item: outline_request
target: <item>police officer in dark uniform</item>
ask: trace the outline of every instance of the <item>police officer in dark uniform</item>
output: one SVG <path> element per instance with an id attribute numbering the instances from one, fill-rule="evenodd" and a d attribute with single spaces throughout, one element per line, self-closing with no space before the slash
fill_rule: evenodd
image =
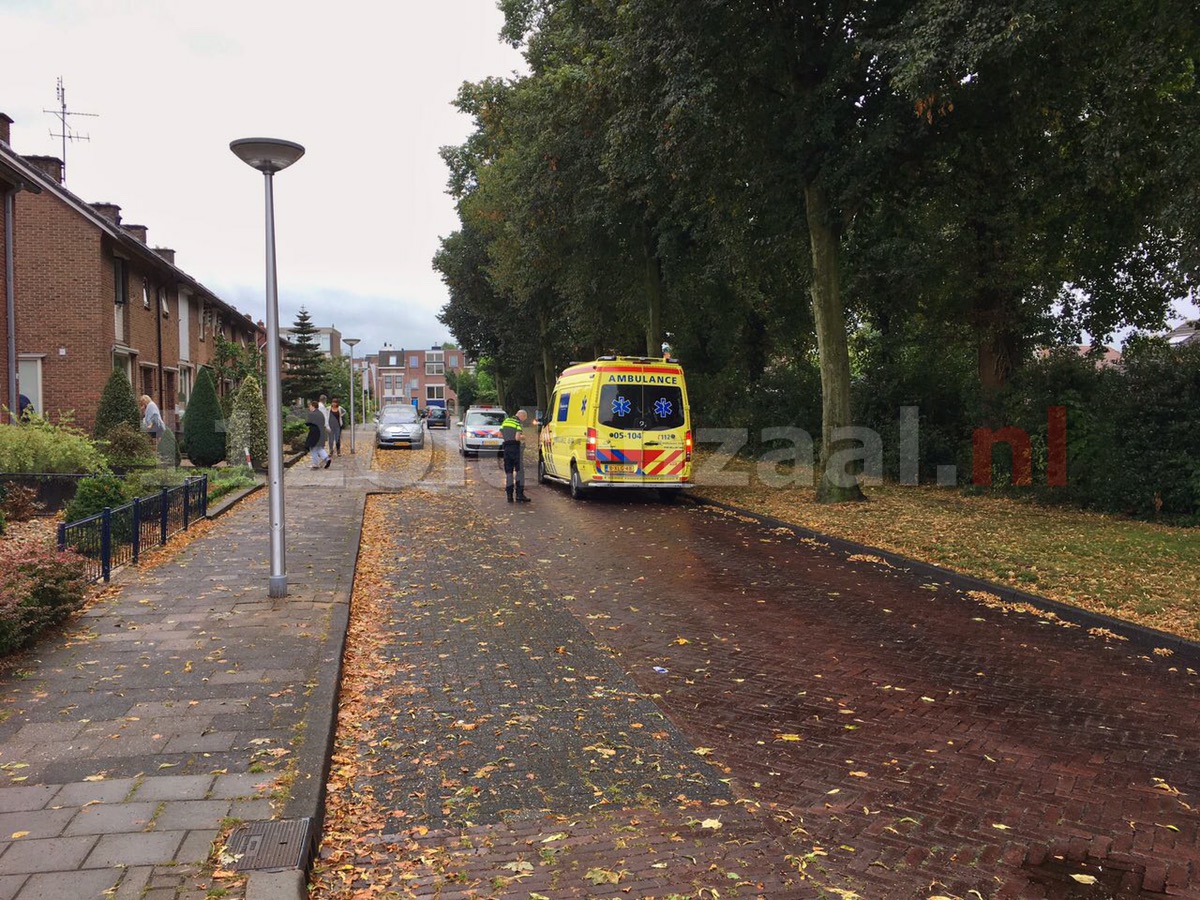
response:
<path id="1" fill-rule="evenodd" d="M 508 502 L 514 502 L 514 475 L 515 477 L 515 502 L 531 502 L 524 492 L 524 477 L 522 463 L 522 455 L 524 434 L 522 429 L 528 414 L 523 410 L 518 410 L 515 415 L 507 416 L 501 425 L 503 467 L 506 475 L 506 493 Z"/>

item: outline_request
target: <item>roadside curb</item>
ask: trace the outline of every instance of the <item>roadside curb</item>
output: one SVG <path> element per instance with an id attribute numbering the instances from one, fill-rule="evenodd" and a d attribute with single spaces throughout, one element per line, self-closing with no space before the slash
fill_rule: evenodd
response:
<path id="1" fill-rule="evenodd" d="M 692 493 L 688 498 L 699 506 L 709 506 L 748 517 L 773 528 L 787 528 L 800 536 L 821 542 L 831 549 L 851 554 L 870 554 L 881 558 L 898 568 L 945 582 L 960 591 L 985 591 L 1011 603 L 1022 603 L 1055 615 L 1060 619 L 1085 628 L 1103 628 L 1126 639 L 1130 645 L 1150 651 L 1160 648 L 1170 649 L 1176 658 L 1200 667 L 1200 644 L 1179 636 L 1006 586 L 997 584 L 880 548 L 828 535 L 803 526 Z"/>

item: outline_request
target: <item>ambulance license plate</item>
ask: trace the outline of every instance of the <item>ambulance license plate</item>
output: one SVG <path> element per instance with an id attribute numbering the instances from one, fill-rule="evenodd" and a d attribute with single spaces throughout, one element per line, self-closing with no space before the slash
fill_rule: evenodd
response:
<path id="1" fill-rule="evenodd" d="M 619 474 L 626 473 L 630 474 L 635 473 L 637 469 L 636 465 L 628 464 L 609 464 L 606 469 L 606 472 L 613 474 Z"/>

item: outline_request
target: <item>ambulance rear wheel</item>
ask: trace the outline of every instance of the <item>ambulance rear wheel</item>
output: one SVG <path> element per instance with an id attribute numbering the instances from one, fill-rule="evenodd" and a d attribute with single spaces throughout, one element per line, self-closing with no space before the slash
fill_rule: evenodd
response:
<path id="1" fill-rule="evenodd" d="M 547 482 L 545 462 L 543 457 L 539 454 L 537 470 L 537 479 L 539 484 L 544 484 Z"/>
<path id="2" fill-rule="evenodd" d="M 570 495 L 573 500 L 581 500 L 585 499 L 586 493 L 586 489 L 582 480 L 574 463 L 572 463 L 570 481 Z"/>

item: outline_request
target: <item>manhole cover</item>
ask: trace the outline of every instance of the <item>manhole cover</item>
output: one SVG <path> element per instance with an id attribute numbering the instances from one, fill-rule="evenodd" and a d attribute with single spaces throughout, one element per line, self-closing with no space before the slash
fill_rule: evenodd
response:
<path id="1" fill-rule="evenodd" d="M 238 859 L 232 868 L 239 871 L 279 869 L 305 869 L 312 844 L 313 821 L 308 817 L 299 819 L 253 822 L 241 826 L 232 833 L 226 845 L 229 853 Z"/>

